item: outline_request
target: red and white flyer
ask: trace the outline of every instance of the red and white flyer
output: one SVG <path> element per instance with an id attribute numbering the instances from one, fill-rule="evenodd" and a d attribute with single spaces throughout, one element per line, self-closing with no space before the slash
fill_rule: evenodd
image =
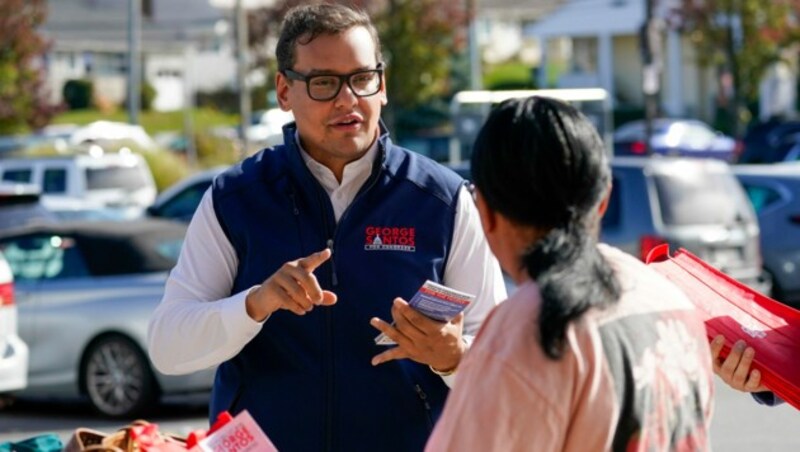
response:
<path id="1" fill-rule="evenodd" d="M 475 296 L 448 287 L 431 281 L 428 279 L 408 302 L 409 306 L 426 316 L 432 319 L 443 322 L 449 321 L 461 312 L 474 300 Z M 376 345 L 396 345 L 394 341 L 381 332 L 375 339 Z"/>
<path id="2" fill-rule="evenodd" d="M 266 435 L 256 423 L 250 414 L 245 410 L 201 441 L 198 445 L 191 449 L 192 452 L 277 452 L 277 449 Z"/>

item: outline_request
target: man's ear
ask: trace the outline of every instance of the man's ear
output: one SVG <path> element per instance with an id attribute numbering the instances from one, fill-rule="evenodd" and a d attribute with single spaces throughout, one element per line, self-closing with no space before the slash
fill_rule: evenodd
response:
<path id="1" fill-rule="evenodd" d="M 381 104 L 382 106 L 386 106 L 388 104 L 388 100 L 386 83 L 385 74 L 381 74 L 382 79 L 382 83 L 381 90 L 379 94 L 381 97 Z"/>
<path id="2" fill-rule="evenodd" d="M 290 86 L 289 85 L 289 81 L 282 72 L 278 72 L 275 77 L 276 95 L 279 106 L 283 111 L 291 111 L 291 104 L 288 95 Z"/>

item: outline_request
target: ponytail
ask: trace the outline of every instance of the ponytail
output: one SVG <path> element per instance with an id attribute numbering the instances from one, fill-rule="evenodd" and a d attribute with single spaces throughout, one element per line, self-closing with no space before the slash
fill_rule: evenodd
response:
<path id="1" fill-rule="evenodd" d="M 568 227 L 551 229 L 548 234 L 527 250 L 523 256 L 523 264 L 531 278 L 538 283 L 542 301 L 539 319 L 539 340 L 547 356 L 553 359 L 559 359 L 563 352 L 568 323 L 581 317 L 584 312 L 593 307 L 604 307 L 616 301 L 620 294 L 620 289 L 611 267 L 598 250 L 596 241 L 584 228 Z"/>

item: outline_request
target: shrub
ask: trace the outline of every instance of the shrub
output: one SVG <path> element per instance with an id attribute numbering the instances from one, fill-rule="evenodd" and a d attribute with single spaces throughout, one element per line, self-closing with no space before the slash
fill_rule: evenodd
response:
<path id="1" fill-rule="evenodd" d="M 63 87 L 62 94 L 65 102 L 71 110 L 87 109 L 91 106 L 93 95 L 93 84 L 91 80 L 83 79 L 73 79 L 67 81 Z"/>

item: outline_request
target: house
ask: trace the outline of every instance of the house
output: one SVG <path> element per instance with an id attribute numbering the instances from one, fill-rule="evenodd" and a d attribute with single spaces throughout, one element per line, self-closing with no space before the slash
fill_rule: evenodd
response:
<path id="1" fill-rule="evenodd" d="M 546 69 L 538 71 L 540 86 L 574 87 L 600 86 L 611 94 L 613 107 L 640 107 L 644 106 L 642 66 L 639 31 L 645 19 L 645 0 L 567 0 L 559 8 L 523 30 L 525 36 L 537 39 L 541 46 L 541 67 Z M 662 46 L 663 64 L 661 76 L 661 107 L 668 115 L 679 117 L 686 116 L 710 119 L 713 111 L 713 94 L 716 84 L 713 71 L 698 66 L 696 52 L 689 40 L 677 31 L 675 17 L 670 15 L 671 8 L 679 6 L 676 2 L 662 1 L 655 13 L 666 25 Z"/>
<path id="2" fill-rule="evenodd" d="M 213 7 L 208 0 L 142 0 L 141 42 L 143 78 L 157 90 L 152 108 L 159 110 L 175 110 L 183 107 L 189 90 L 214 90 L 235 84 L 235 62 L 230 35 L 229 12 Z M 128 1 L 116 0 L 50 0 L 48 16 L 42 30 L 43 35 L 52 40 L 52 46 L 45 60 L 48 82 L 53 102 L 60 102 L 63 85 L 69 79 L 88 78 L 94 82 L 95 93 L 102 101 L 120 104 L 126 99 L 128 40 Z"/>
<path id="3" fill-rule="evenodd" d="M 514 57 L 533 66 L 539 63 L 539 48 L 534 39 L 526 38 L 522 31 L 530 26 L 543 17 L 548 15 L 558 8 L 565 0 L 474 0 L 476 4 L 476 13 L 478 25 L 478 40 L 482 49 L 481 56 L 483 62 L 491 64 L 504 61 Z"/>

